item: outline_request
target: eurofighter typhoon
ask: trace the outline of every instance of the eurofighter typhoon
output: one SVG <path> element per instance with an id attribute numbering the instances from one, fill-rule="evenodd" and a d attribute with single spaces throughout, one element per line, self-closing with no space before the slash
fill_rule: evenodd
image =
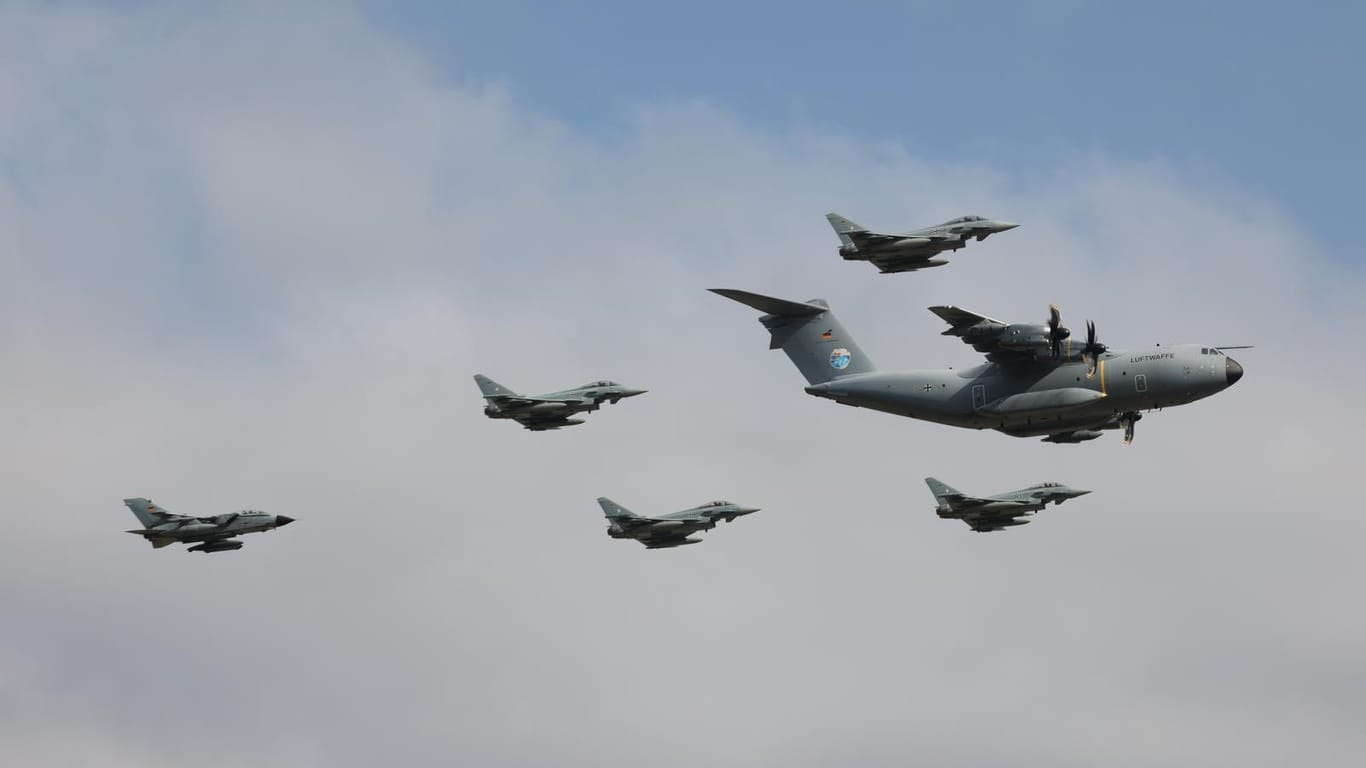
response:
<path id="1" fill-rule="evenodd" d="M 1045 482 L 1023 489 L 985 497 L 969 496 L 932 477 L 925 479 L 937 502 L 937 513 L 940 518 L 961 520 L 977 532 L 999 531 L 1009 527 L 1027 524 L 1034 513 L 1045 508 L 1048 503 L 1060 504 L 1070 499 L 1085 495 L 1091 491 L 1076 489 L 1057 482 Z"/>
<path id="2" fill-rule="evenodd" d="M 932 258 L 946 251 L 956 251 L 973 239 L 981 241 L 993 234 L 1016 228 L 1018 224 L 971 215 L 959 217 L 937 225 L 904 233 L 890 234 L 873 232 L 834 212 L 827 214 L 827 219 L 840 239 L 839 253 L 846 260 L 860 260 L 872 262 L 883 274 L 912 271 L 945 265 L 949 260 Z"/>
<path id="3" fill-rule="evenodd" d="M 1046 324 L 1010 324 L 951 306 L 929 308 L 952 326 L 943 334 L 957 336 L 986 356 L 987 363 L 963 369 L 922 370 L 897 373 L 880 371 L 846 331 L 824 300 L 792 301 L 731 289 L 712 289 L 716 293 L 766 313 L 758 319 L 771 334 L 770 349 L 782 349 L 807 379 L 806 393 L 835 402 L 958 427 L 995 430 L 1017 437 L 1037 436 L 1054 443 L 1077 443 L 1101 437 L 1102 430 L 1122 429 L 1128 443 L 1142 411 L 1188 404 L 1223 391 L 1241 379 L 1244 369 L 1219 347 L 1197 344 L 1158 346 L 1121 353 L 1098 341 L 1094 324 L 1089 324 L 1085 344 L 1074 344 L 1055 306 Z"/>
<path id="4" fill-rule="evenodd" d="M 655 517 L 646 517 L 637 514 L 602 496 L 598 501 L 609 523 L 608 532 L 610 537 L 618 539 L 636 539 L 649 549 L 667 548 L 700 543 L 701 539 L 691 538 L 692 533 L 713 529 L 720 520 L 731 522 L 738 517 L 758 512 L 758 508 L 745 507 L 728 501 L 719 500 L 686 510 Z"/>
<path id="5" fill-rule="evenodd" d="M 187 550 L 208 553 L 241 549 L 243 542 L 231 540 L 241 534 L 267 531 L 293 523 L 294 519 L 283 515 L 274 515 L 259 511 L 248 510 L 209 517 L 195 517 L 173 514 L 145 498 L 130 498 L 123 501 L 145 527 L 127 532 L 143 536 L 155 548 L 161 548 L 173 543 L 198 543 Z"/>
<path id="6" fill-rule="evenodd" d="M 602 380 L 567 390 L 539 395 L 520 395 L 479 373 L 473 376 L 486 401 L 485 415 L 492 419 L 514 419 L 530 431 L 542 431 L 582 424 L 584 419 L 570 418 L 573 414 L 597 411 L 603 402 L 616 403 L 622 399 L 643 394 L 648 390 L 627 388 L 613 381 Z"/>

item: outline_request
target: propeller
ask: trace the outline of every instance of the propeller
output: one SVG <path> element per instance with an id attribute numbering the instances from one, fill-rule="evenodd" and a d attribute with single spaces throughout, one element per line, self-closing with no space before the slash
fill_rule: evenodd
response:
<path id="1" fill-rule="evenodd" d="M 1131 444 L 1134 438 L 1135 423 L 1142 418 L 1141 413 L 1132 411 L 1121 414 L 1119 421 L 1124 430 L 1124 436 L 1123 443 L 1126 445 Z"/>
<path id="2" fill-rule="evenodd" d="M 1087 365 L 1086 377 L 1089 379 L 1093 377 L 1096 371 L 1097 362 L 1100 355 L 1107 351 L 1108 347 L 1097 340 L 1096 328 L 1094 322 L 1087 320 L 1087 339 L 1081 353 L 1082 359 Z"/>
<path id="3" fill-rule="evenodd" d="M 1049 304 L 1048 332 L 1051 352 L 1054 359 L 1062 357 L 1062 342 L 1070 336 L 1070 330 L 1061 325 L 1061 310 L 1057 304 Z"/>

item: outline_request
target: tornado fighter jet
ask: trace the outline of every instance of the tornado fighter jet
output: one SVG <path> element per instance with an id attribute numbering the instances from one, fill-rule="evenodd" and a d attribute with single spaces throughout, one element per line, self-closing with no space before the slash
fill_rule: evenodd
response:
<path id="1" fill-rule="evenodd" d="M 883 274 L 913 271 L 947 264 L 949 260 L 932 258 L 945 251 L 955 251 L 974 239 L 981 241 L 993 234 L 1016 228 L 1018 224 L 987 219 L 979 216 L 962 216 L 937 225 L 904 233 L 894 234 L 875 233 L 833 212 L 826 216 L 841 241 L 839 253 L 846 260 L 860 260 L 872 262 Z"/>
<path id="2" fill-rule="evenodd" d="M 749 508 L 726 501 L 715 501 L 686 510 L 655 517 L 646 517 L 636 514 L 602 496 L 598 501 L 609 523 L 608 534 L 613 539 L 636 539 L 649 549 L 668 548 L 699 543 L 701 539 L 691 538 L 692 533 L 713 529 L 720 520 L 730 522 L 741 516 L 757 512 L 759 508 Z"/>
<path id="3" fill-rule="evenodd" d="M 490 419 L 514 419 L 530 431 L 543 431 L 581 424 L 583 419 L 571 418 L 573 414 L 598 410 L 603 402 L 616 403 L 622 399 L 643 394 L 646 390 L 628 388 L 611 381 L 602 380 L 564 391 L 540 395 L 520 395 L 478 373 L 474 378 L 487 402 L 484 412 Z"/>
<path id="4" fill-rule="evenodd" d="M 199 543 L 188 548 L 189 552 L 199 551 L 207 553 L 236 550 L 243 546 L 243 542 L 232 540 L 236 536 L 247 533 L 267 531 L 290 524 L 295 519 L 281 515 L 272 515 L 264 512 L 248 510 L 209 517 L 195 517 L 173 514 L 145 498 L 130 498 L 123 501 L 144 526 L 127 532 L 143 536 L 155 548 L 161 548 L 173 543 Z"/>
<path id="5" fill-rule="evenodd" d="M 781 348 L 807 379 L 806 393 L 835 402 L 958 427 L 996 430 L 1015 437 L 1036 436 L 1053 443 L 1077 443 L 1101 437 L 1102 430 L 1123 429 L 1126 443 L 1132 441 L 1134 425 L 1143 411 L 1187 404 L 1223 391 L 1241 379 L 1244 369 L 1218 346 L 1191 344 L 1152 347 L 1125 352 L 1113 350 L 1098 340 L 1094 324 L 1089 323 L 1085 343 L 1072 339 L 1055 306 L 1045 324 L 1007 323 L 951 306 L 930 307 L 933 312 L 952 326 L 943 334 L 957 336 L 986 356 L 987 363 L 963 369 L 924 370 L 896 373 L 880 371 L 840 323 L 824 300 L 792 301 L 731 289 L 712 289 L 716 293 L 764 312 L 759 320 L 771 334 L 771 349 Z"/>
<path id="6" fill-rule="evenodd" d="M 932 477 L 924 479 L 936 499 L 938 516 L 947 519 L 960 519 L 977 532 L 998 531 L 1032 522 L 1029 517 L 1050 503 L 1060 504 L 1069 499 L 1088 494 L 1090 491 L 1074 489 L 1060 483 L 1046 482 L 1027 488 L 982 498 L 968 496 Z"/>

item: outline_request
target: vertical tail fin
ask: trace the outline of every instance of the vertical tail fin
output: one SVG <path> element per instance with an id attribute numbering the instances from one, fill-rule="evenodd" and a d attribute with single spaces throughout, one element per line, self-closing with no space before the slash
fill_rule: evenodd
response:
<path id="1" fill-rule="evenodd" d="M 826 215 L 827 219 L 839 238 L 843 245 L 854 245 L 854 241 L 848 234 L 852 232 L 868 232 L 866 228 L 834 212 L 831 212 Z"/>
<path id="2" fill-rule="evenodd" d="M 924 480 L 937 500 L 942 501 L 945 497 L 958 496 L 964 495 L 960 491 L 932 477 L 928 477 Z"/>
<path id="3" fill-rule="evenodd" d="M 150 499 L 141 498 L 124 499 L 124 504 L 129 508 L 145 528 L 151 528 L 160 523 L 155 512 L 165 513 L 167 511 L 156 506 Z"/>
<path id="4" fill-rule="evenodd" d="M 812 386 L 850 375 L 877 372 L 876 366 L 863 352 L 831 311 L 824 300 L 816 299 L 803 303 L 731 289 L 710 289 L 715 293 L 766 313 L 759 320 L 771 333 L 770 349 L 782 348 Z"/>
<path id="5" fill-rule="evenodd" d="M 515 392 L 481 374 L 477 374 L 473 377 L 485 398 L 504 397 L 514 397 L 519 396 Z"/>
<path id="6" fill-rule="evenodd" d="M 606 518 L 611 519 L 636 518 L 640 516 L 605 497 L 600 497 L 597 500 L 603 511 Z"/>

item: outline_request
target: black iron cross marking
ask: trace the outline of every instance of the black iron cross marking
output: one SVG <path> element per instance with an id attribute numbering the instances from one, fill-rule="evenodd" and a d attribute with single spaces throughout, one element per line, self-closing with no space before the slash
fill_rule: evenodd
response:
<path id="1" fill-rule="evenodd" d="M 923 385 L 922 389 L 927 392 L 932 390 L 933 389 L 933 385 L 929 383 L 928 383 L 924 385 Z"/>

